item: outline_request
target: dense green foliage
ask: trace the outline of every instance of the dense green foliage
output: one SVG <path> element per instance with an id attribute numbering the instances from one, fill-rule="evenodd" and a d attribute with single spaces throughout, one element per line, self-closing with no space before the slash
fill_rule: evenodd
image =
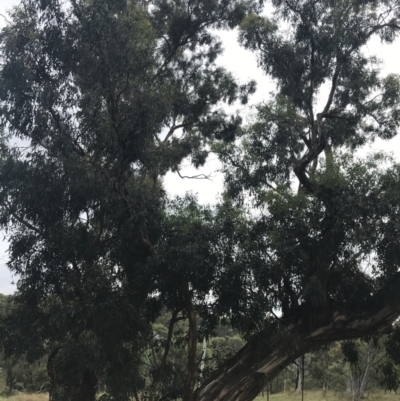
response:
<path id="1" fill-rule="evenodd" d="M 329 341 L 351 339 L 388 329 L 400 312 L 400 252 L 399 237 L 400 165 L 381 153 L 361 158 L 354 153 L 370 140 L 394 138 L 400 124 L 400 80 L 397 75 L 381 76 L 377 59 L 365 56 L 363 46 L 376 34 L 386 43 L 392 43 L 400 29 L 398 0 L 273 0 L 274 14 L 269 18 L 262 15 L 262 2 L 217 0 L 157 0 L 153 1 L 119 0 L 23 0 L 10 16 L 12 21 L 1 33 L 0 114 L 3 137 L 0 168 L 0 221 L 10 240 L 10 269 L 19 276 L 18 290 L 0 327 L 5 356 L 24 356 L 29 363 L 47 355 L 51 401 L 93 401 L 100 385 L 108 393 L 103 396 L 122 401 L 139 394 L 150 400 L 252 400 L 263 385 L 297 357 Z M 227 116 L 222 104 L 246 103 L 256 83 L 237 83 L 231 74 L 214 63 L 223 50 L 214 29 L 239 27 L 239 42 L 258 56 L 260 68 L 277 83 L 273 98 L 257 107 L 251 123 L 243 127 L 240 115 Z M 162 181 L 167 172 L 179 172 L 184 161 L 201 168 L 211 151 L 217 153 L 223 165 L 226 192 L 216 207 L 201 206 L 192 195 L 169 200 Z M 238 351 L 240 341 L 213 340 L 216 348 L 211 372 L 200 369 L 202 340 L 213 337 L 221 319 L 239 331 L 247 343 Z M 156 338 L 153 325 L 164 310 L 169 312 L 169 322 Z M 17 137 L 22 147 L 10 146 Z"/>
<path id="2" fill-rule="evenodd" d="M 2 31 L 1 116 L 6 138 L 17 137 L 29 142 L 28 148 L 3 148 L 1 175 L 1 219 L 10 236 L 10 268 L 20 276 L 19 290 L 14 300 L 14 311 L 4 323 L 3 344 L 8 354 L 26 354 L 29 361 L 48 353 L 54 399 L 80 399 L 73 391 L 84 381 L 82 399 L 93 397 L 99 378 L 107 382 L 109 392 L 119 398 L 135 393 L 144 384 L 139 372 L 141 355 L 151 336 L 150 324 L 164 305 L 172 309 L 179 300 L 179 289 L 167 285 L 172 276 L 162 268 L 163 259 L 147 262 L 149 256 L 157 254 L 154 248 L 175 240 L 180 258 L 185 252 L 178 248 L 179 234 L 165 216 L 170 207 L 160 182 L 166 172 L 177 169 L 184 158 L 189 157 L 196 166 L 203 165 L 206 155 L 204 145 L 211 137 L 233 139 L 240 123 L 239 116 L 228 117 L 219 107 L 220 102 L 246 101 L 248 94 L 254 91 L 254 83 L 239 86 L 230 74 L 212 63 L 221 51 L 220 42 L 207 28 L 238 25 L 249 8 L 244 2 L 210 1 L 199 6 L 194 3 L 160 1 L 152 4 L 151 13 L 142 2 L 89 1 L 72 2 L 64 7 L 57 1 L 43 2 L 25 1 L 12 14 L 13 23 Z M 199 214 L 199 235 L 203 238 L 201 212 L 192 211 Z M 181 274 L 182 266 L 177 266 L 174 275 Z M 179 220 L 190 222 L 190 213 Z M 205 295 L 208 290 L 207 283 L 201 283 Z M 187 228 L 183 228 L 182 235 L 191 236 Z"/>
<path id="3" fill-rule="evenodd" d="M 287 317 L 303 306 L 320 313 L 333 308 L 365 308 L 377 288 L 391 282 L 398 269 L 397 227 L 399 218 L 398 180 L 399 166 L 381 155 L 373 155 L 366 159 L 357 159 L 352 153 L 374 137 L 389 138 L 395 136 L 400 122 L 399 105 L 400 83 L 398 76 L 380 77 L 377 61 L 364 55 L 361 48 L 374 33 L 380 33 L 383 41 L 393 41 L 398 28 L 390 18 L 399 10 L 395 3 L 386 2 L 387 14 L 377 11 L 375 2 L 343 3 L 341 8 L 337 2 L 275 1 L 276 16 L 291 25 L 290 33 L 279 31 L 277 22 L 253 15 L 248 16 L 241 24 L 240 39 L 243 45 L 257 53 L 262 68 L 276 80 L 278 87 L 276 100 L 259 107 L 255 123 L 248 127 L 239 146 L 235 143 L 216 147 L 226 164 L 228 193 L 241 202 L 249 195 L 261 214 L 256 226 L 263 236 L 263 247 L 256 250 L 257 263 L 242 263 L 243 269 L 251 269 L 246 275 L 254 275 L 258 291 L 264 293 L 270 309 L 279 306 Z M 360 264 L 372 254 L 376 254 L 372 268 L 374 281 L 360 270 Z M 321 107 L 317 102 L 323 83 L 328 83 L 330 91 Z M 293 175 L 297 178 L 301 189 L 293 186 Z M 247 301 L 259 303 L 259 299 L 252 297 Z"/>

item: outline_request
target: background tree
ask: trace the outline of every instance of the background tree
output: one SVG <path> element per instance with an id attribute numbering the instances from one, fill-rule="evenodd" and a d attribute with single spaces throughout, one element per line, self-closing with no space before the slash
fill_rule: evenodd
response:
<path id="1" fill-rule="evenodd" d="M 383 348 L 383 341 L 381 341 L 377 338 L 369 338 L 364 341 L 348 342 L 344 342 L 342 345 L 343 351 L 346 359 L 349 364 L 349 373 L 348 380 L 349 388 L 353 401 L 358 401 L 365 397 L 364 393 L 371 385 L 377 375 L 376 372 L 381 366 L 385 356 Z"/>
<path id="2" fill-rule="evenodd" d="M 325 397 L 328 391 L 333 391 L 339 394 L 343 395 L 346 389 L 346 385 L 348 377 L 348 367 L 345 362 L 345 360 L 340 343 L 333 343 L 311 353 L 310 358 L 309 370 L 308 375 L 306 372 L 306 384 L 311 388 L 318 388 L 322 390 L 322 396 Z"/>
<path id="3" fill-rule="evenodd" d="M 46 368 L 46 358 L 43 359 L 31 364 L 26 361 L 23 357 L 14 356 L 6 358 L 0 354 L 0 366 L 2 370 L 1 374 L 4 378 L 6 389 L 4 393 L 10 396 L 16 391 L 33 393 L 46 392 L 49 388 L 49 379 Z"/>

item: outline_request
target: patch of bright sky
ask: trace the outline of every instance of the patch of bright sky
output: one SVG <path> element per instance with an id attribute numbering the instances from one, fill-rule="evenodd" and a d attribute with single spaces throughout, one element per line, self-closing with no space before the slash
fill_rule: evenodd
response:
<path id="1" fill-rule="evenodd" d="M 257 81 L 257 91 L 251 98 L 249 104 L 245 107 L 237 105 L 237 110 L 245 119 L 252 111 L 252 106 L 269 98 L 274 86 L 271 80 L 263 74 L 257 65 L 256 55 L 240 47 L 237 41 L 237 31 L 223 31 L 218 33 L 224 45 L 225 52 L 217 61 L 220 65 L 226 67 L 242 84 L 253 79 Z M 201 203 L 215 204 L 223 187 L 222 176 L 219 172 L 220 166 L 216 156 L 211 155 L 206 165 L 199 170 L 195 169 L 188 164 L 182 166 L 181 175 L 188 176 L 203 174 L 210 176 L 211 180 L 197 179 L 182 179 L 175 173 L 169 173 L 165 178 L 164 183 L 169 194 L 182 196 L 189 191 L 195 193 Z M 365 50 L 366 54 L 376 55 L 383 60 L 383 75 L 391 73 L 400 73 L 400 39 L 391 45 L 383 45 L 377 37 L 369 42 Z M 0 292 L 6 294 L 12 293 L 15 289 L 12 276 L 5 265 L 7 258 L 7 241 L 0 238 Z M 390 141 L 377 140 L 364 149 L 365 153 L 378 150 L 391 151 L 396 159 L 400 160 L 400 135 Z M 0 0 L 0 24 L 0 28 L 6 25 L 5 19 L 7 11 L 18 4 L 20 0 Z M 322 90 L 320 96 L 321 101 L 326 97 Z M 236 112 L 235 107 L 231 107 L 228 112 Z"/>

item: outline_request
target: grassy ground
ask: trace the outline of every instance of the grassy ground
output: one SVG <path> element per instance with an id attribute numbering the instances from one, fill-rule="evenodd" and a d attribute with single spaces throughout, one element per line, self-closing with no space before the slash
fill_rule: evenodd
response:
<path id="1" fill-rule="evenodd" d="M 304 401 L 349 401 L 352 399 L 346 395 L 341 397 L 339 395 L 332 392 L 328 392 L 326 397 L 322 397 L 322 391 L 304 391 Z M 366 401 L 400 401 L 400 395 L 393 393 L 386 393 L 386 394 L 382 391 L 377 391 L 366 395 Z M 270 395 L 269 400 L 272 401 L 301 401 L 301 396 L 297 395 L 293 392 L 294 393 L 276 394 Z M 265 401 L 268 399 L 265 393 L 264 397 L 260 396 L 256 398 L 256 401 Z"/>
<path id="2" fill-rule="evenodd" d="M 306 391 L 304 394 L 304 401 L 351 401 L 351 399 L 346 396 L 342 397 L 332 392 L 328 392 L 326 397 L 322 397 L 322 391 Z M 0 401 L 48 401 L 48 394 L 22 394 L 6 398 L 0 398 Z M 366 401 L 400 401 L 400 395 L 392 393 L 385 393 L 382 391 L 378 391 L 367 395 Z M 276 394 L 270 395 L 269 400 L 272 401 L 301 401 L 301 396 L 297 395 L 294 393 L 286 393 L 284 394 Z M 255 401 L 267 401 L 266 393 L 263 398 L 262 396 L 257 397 Z"/>
<path id="3" fill-rule="evenodd" d="M 6 398 L 0 398 L 0 401 L 6 400 L 9 401 L 48 401 L 49 397 L 48 394 L 47 394 L 41 393 L 43 394 L 21 394 L 13 396 Z"/>

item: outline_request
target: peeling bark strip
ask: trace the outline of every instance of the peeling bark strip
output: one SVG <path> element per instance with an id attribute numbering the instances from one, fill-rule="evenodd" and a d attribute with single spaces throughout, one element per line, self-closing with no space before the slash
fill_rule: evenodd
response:
<path id="1" fill-rule="evenodd" d="M 311 328 L 310 319 L 305 318 L 295 321 L 288 322 L 270 334 L 266 331 L 260 333 L 243 347 L 234 357 L 230 359 L 208 378 L 196 392 L 194 397 L 194 401 L 251 401 L 260 393 L 267 377 L 271 379 L 293 360 L 310 351 L 326 343 L 340 340 L 357 338 L 368 335 L 385 332 L 391 329 L 391 325 L 400 313 L 400 293 L 393 298 L 391 303 L 382 304 L 383 291 L 373 298 L 377 301 L 374 305 L 382 305 L 380 308 L 348 317 L 345 313 L 335 313 L 330 320 L 322 319 L 313 322 Z M 398 278 L 396 285 L 400 284 Z"/>

